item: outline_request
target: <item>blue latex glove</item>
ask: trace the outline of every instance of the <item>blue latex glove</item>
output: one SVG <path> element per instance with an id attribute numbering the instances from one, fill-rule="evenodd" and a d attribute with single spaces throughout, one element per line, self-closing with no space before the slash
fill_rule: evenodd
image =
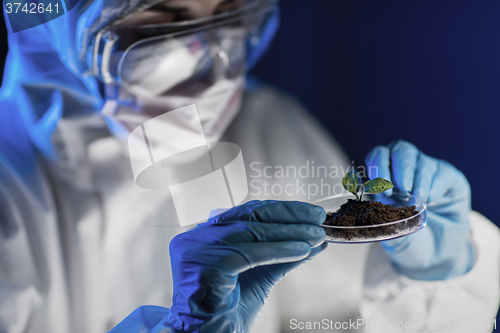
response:
<path id="1" fill-rule="evenodd" d="M 468 216 L 471 204 L 470 186 L 465 176 L 448 162 L 427 156 L 410 143 L 401 140 L 385 146 L 375 147 L 366 158 L 366 163 L 370 179 L 380 177 L 393 181 L 395 192 L 412 193 L 428 202 L 427 227 L 414 234 L 380 243 L 396 268 L 402 273 L 414 279 L 427 280 L 441 280 L 456 277 L 464 274 L 471 268 L 473 257 L 471 246 Z M 380 195 L 392 195 L 392 190 Z"/>
<path id="2" fill-rule="evenodd" d="M 317 227 L 327 218 L 323 208 L 300 202 L 252 201 L 243 205 L 235 207 L 182 234 L 175 237 L 170 244 L 170 251 L 174 289 L 172 309 L 150 306 L 144 306 L 136 310 L 117 326 L 112 332 L 250 332 L 256 321 L 272 288 L 290 271 L 310 260 L 327 247 L 324 229 Z"/>

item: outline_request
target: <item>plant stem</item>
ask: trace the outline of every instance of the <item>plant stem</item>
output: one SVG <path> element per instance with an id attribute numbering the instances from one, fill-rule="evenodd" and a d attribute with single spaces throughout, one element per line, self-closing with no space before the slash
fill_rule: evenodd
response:
<path id="1" fill-rule="evenodd" d="M 360 197 L 359 201 L 363 200 L 362 199 L 363 192 L 360 193 Z"/>
<path id="2" fill-rule="evenodd" d="M 360 201 L 360 198 L 359 198 L 357 193 L 355 193 L 355 194 L 357 201 Z"/>

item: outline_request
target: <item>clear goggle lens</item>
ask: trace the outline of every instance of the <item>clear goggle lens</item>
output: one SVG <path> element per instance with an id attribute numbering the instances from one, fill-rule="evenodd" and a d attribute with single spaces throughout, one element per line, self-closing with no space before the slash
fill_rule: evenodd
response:
<path id="1" fill-rule="evenodd" d="M 209 83 L 219 76 L 234 77 L 246 71 L 246 54 L 249 40 L 254 47 L 258 41 L 267 19 L 278 10 L 273 0 L 260 0 L 233 12 L 190 22 L 182 22 L 164 25 L 155 25 L 130 28 L 113 29 L 99 32 L 94 51 L 93 65 L 94 75 L 101 78 L 104 83 L 118 83 L 125 85 L 141 87 L 156 94 L 192 80 Z"/>
<path id="2" fill-rule="evenodd" d="M 138 43 L 124 53 L 118 66 L 117 75 L 119 81 L 126 85 L 144 89 L 156 95 L 182 85 L 192 82 L 205 83 L 209 86 L 220 77 L 233 78 L 238 76 L 246 71 L 246 55 L 245 51 L 246 35 L 245 30 L 228 27 L 221 27 L 176 38 L 166 38 Z"/>

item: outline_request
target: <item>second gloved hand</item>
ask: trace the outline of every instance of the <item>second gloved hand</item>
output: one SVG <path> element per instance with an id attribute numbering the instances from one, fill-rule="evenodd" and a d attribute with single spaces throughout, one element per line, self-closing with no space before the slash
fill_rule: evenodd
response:
<path id="1" fill-rule="evenodd" d="M 233 208 L 186 232 L 175 237 L 170 244 L 170 250 L 174 289 L 173 303 L 167 321 L 177 329 L 186 332 L 250 332 L 256 321 L 272 288 L 289 272 L 310 259 L 326 248 L 325 231 L 317 226 L 325 221 L 326 213 L 321 207 L 299 202 L 253 201 Z"/>
<path id="2" fill-rule="evenodd" d="M 470 188 L 466 177 L 448 162 L 427 156 L 410 143 L 401 140 L 393 143 L 386 147 L 382 146 L 375 147 L 366 158 L 366 164 L 370 174 L 370 178 L 380 177 L 393 181 L 395 192 L 411 193 L 428 202 L 427 221 L 427 226 L 417 233 L 400 238 L 387 241 L 381 243 L 383 248 L 396 268 L 404 274 L 414 279 L 429 280 L 442 280 L 459 276 L 467 272 L 471 267 L 473 258 L 471 246 L 468 216 L 470 209 Z"/>

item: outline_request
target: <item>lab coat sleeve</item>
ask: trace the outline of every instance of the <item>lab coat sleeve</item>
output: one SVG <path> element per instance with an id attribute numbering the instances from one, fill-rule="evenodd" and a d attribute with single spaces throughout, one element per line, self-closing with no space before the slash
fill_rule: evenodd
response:
<path id="1" fill-rule="evenodd" d="M 15 194 L 10 190 L 5 181 L 6 169 L 0 155 L 0 332 L 19 333 L 25 331 L 33 311 L 41 305 L 43 300 L 40 290 L 40 284 L 37 284 L 37 275 L 31 238 L 23 217 L 22 209 L 15 200 Z"/>
<path id="2" fill-rule="evenodd" d="M 498 228 L 483 216 L 476 212 L 471 212 L 470 218 L 475 259 L 472 269 L 464 275 L 453 279 L 438 281 L 421 281 L 413 280 L 396 272 L 378 243 L 373 245 L 366 266 L 363 298 L 359 307 L 364 321 L 364 333 L 389 332 L 426 332 L 483 333 L 492 332 L 499 302 L 500 233 Z"/>
<path id="3" fill-rule="evenodd" d="M 27 232 L 24 227 L 19 221 L 19 215 L 14 204 L 9 209 L 7 205 L 12 203 L 10 198 L 6 197 L 6 192 L 0 189 L 0 306 L 0 332 L 19 333 L 25 331 L 33 309 L 39 307 L 42 302 L 42 297 L 35 285 L 29 277 L 34 275 L 34 267 L 30 253 L 28 244 L 29 242 Z"/>

